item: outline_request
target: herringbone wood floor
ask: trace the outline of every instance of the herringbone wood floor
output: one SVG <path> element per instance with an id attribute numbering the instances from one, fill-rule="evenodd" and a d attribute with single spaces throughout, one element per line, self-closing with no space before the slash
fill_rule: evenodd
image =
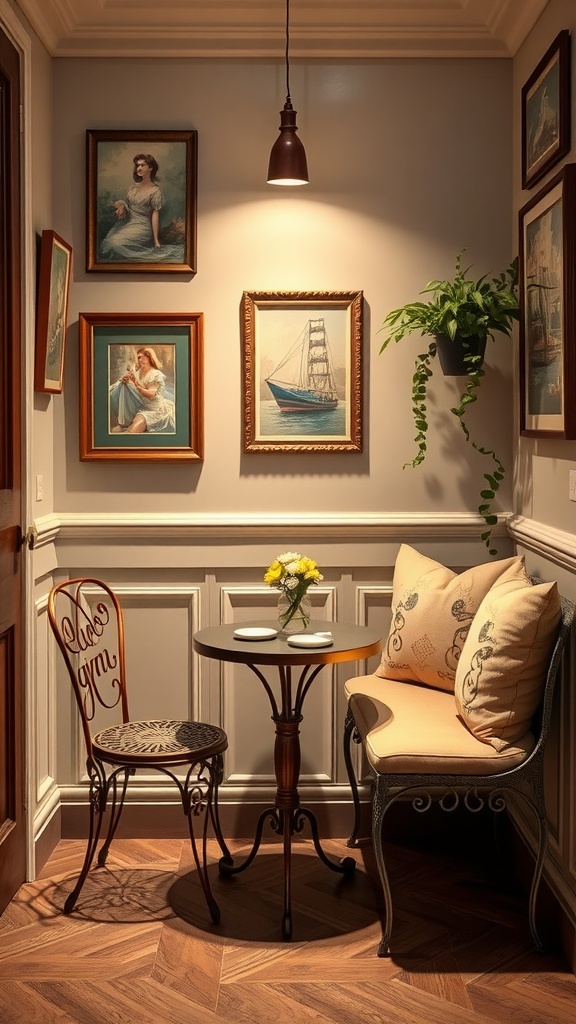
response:
<path id="1" fill-rule="evenodd" d="M 212 926 L 196 879 L 188 844 L 180 840 L 116 840 L 106 867 L 92 871 L 72 917 L 60 913 L 82 858 L 83 842 L 61 841 L 38 880 L 22 887 L 0 920 L 0 1020 L 5 1024 L 272 1024 L 351 1024 L 572 1024 L 576 1016 L 576 981 L 560 954 L 536 954 L 527 929 L 525 898 L 504 874 L 495 855 L 489 864 L 474 841 L 461 845 L 432 838 L 389 842 L 386 847 L 395 902 L 395 926 L 391 959 L 376 958 L 380 923 L 370 843 L 352 852 L 358 863 L 356 878 L 347 882 L 328 870 L 315 856 L 311 842 L 299 842 L 294 857 L 294 941 L 280 941 L 281 859 L 279 846 L 267 843 L 247 872 L 233 879 L 219 879 L 213 846 L 212 885 L 222 913 L 222 924 Z M 323 844 L 328 854 L 339 857 L 351 854 L 342 841 Z"/>

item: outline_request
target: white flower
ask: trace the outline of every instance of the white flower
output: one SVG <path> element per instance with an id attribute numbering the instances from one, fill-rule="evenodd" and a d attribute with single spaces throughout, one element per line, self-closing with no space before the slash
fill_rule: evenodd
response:
<path id="1" fill-rule="evenodd" d="M 277 556 L 277 561 L 287 566 L 291 563 L 300 561 L 301 555 L 296 552 L 291 552 L 289 551 L 284 553 Z"/>

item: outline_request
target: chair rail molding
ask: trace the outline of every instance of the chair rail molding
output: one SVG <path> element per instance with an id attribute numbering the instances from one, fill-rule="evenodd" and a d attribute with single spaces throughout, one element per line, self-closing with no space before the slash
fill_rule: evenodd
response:
<path id="1" fill-rule="evenodd" d="M 38 536 L 36 547 L 57 539 L 82 538 L 86 541 L 124 537 L 127 531 L 135 531 L 139 538 L 153 539 L 168 535 L 176 537 L 206 538 L 210 539 L 250 535 L 254 537 L 286 537 L 286 531 L 296 529 L 308 536 L 330 536 L 342 538 L 415 537 L 477 537 L 485 525 L 481 517 L 471 513 L 437 513 L 321 512 L 311 510 L 286 513 L 237 512 L 191 513 L 87 513 L 59 512 L 39 518 L 34 523 Z M 501 512 L 496 535 L 505 536 L 509 512 Z"/>
<path id="2" fill-rule="evenodd" d="M 519 515 L 515 515 L 510 518 L 507 525 L 509 535 L 516 543 L 531 551 L 542 555 L 552 562 L 572 572 L 576 572 L 576 536 L 572 533 L 556 529 L 533 519 Z"/>

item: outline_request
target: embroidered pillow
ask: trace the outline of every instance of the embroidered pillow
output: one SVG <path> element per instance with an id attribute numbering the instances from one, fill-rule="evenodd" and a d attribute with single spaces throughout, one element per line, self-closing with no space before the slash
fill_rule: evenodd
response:
<path id="1" fill-rule="evenodd" d="M 376 675 L 397 680 L 416 681 L 453 693 L 457 664 L 473 618 L 482 600 L 495 582 L 505 571 L 522 580 L 527 581 L 523 557 L 513 557 L 479 565 L 458 574 L 404 543 L 400 548 L 396 561 L 393 581 L 392 620 L 389 634 Z"/>
<path id="2" fill-rule="evenodd" d="M 561 617 L 561 605 L 556 583 L 531 584 L 504 577 L 491 589 L 482 602 L 472 624 L 458 664 L 455 690 L 456 708 L 463 722 L 476 737 L 500 751 L 521 739 L 529 732 L 533 716 L 540 701 L 549 659 Z"/>

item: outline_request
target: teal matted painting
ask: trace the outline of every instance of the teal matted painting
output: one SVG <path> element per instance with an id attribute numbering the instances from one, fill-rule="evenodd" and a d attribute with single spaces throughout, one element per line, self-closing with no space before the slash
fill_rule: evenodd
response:
<path id="1" fill-rule="evenodd" d="M 80 313 L 79 320 L 80 363 L 80 459 L 105 459 L 202 460 L 203 454 L 202 314 L 115 314 Z"/>

